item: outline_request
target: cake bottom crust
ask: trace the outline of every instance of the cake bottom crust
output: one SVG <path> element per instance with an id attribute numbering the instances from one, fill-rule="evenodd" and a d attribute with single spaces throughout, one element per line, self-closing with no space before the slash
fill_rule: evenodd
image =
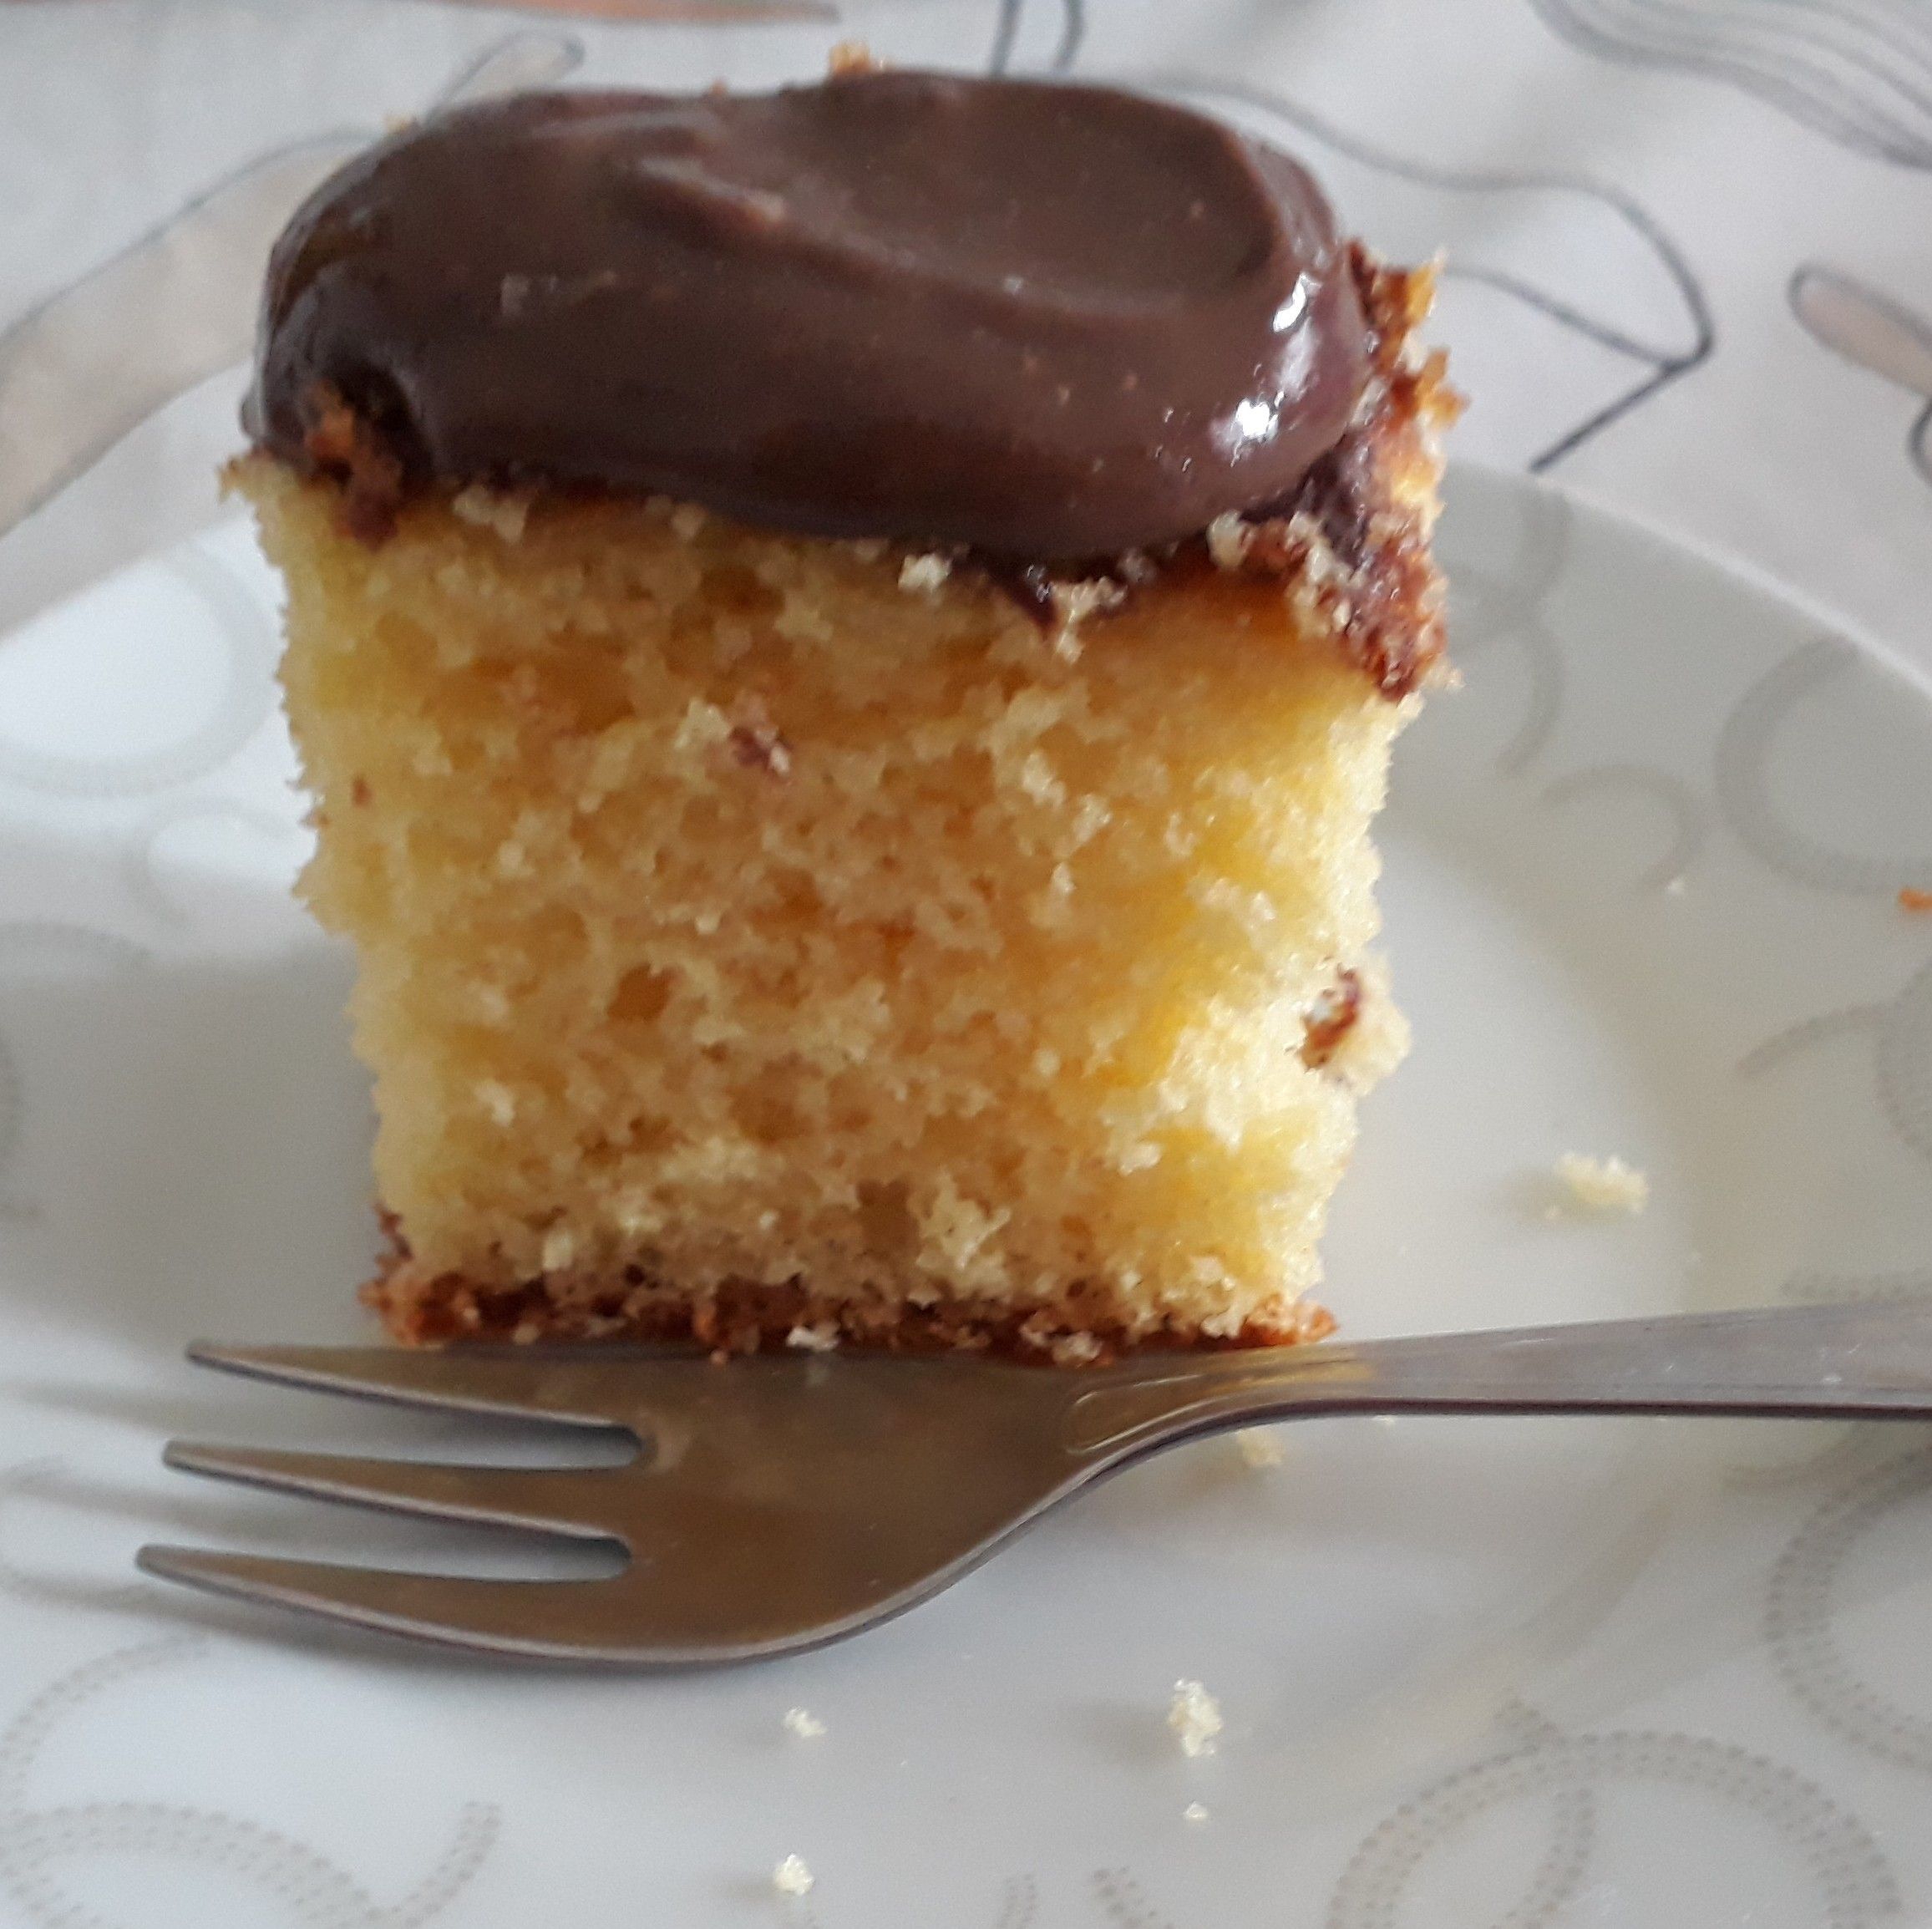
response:
<path id="1" fill-rule="evenodd" d="M 728 1282 L 700 1297 L 631 1267 L 617 1277 L 542 1276 L 508 1289 L 449 1272 L 434 1273 L 414 1260 L 392 1217 L 384 1216 L 390 1249 L 363 1296 L 398 1343 L 419 1346 L 469 1342 L 696 1343 L 720 1358 L 783 1348 L 822 1353 L 843 1348 L 915 1353 L 956 1352 L 1057 1366 L 1097 1365 L 1133 1353 L 1239 1349 L 1307 1343 L 1329 1336 L 1336 1323 L 1326 1309 L 1304 1298 L 1249 1319 L 1234 1333 L 1214 1332 L 1169 1315 L 1150 1322 L 1130 1320 L 1078 1282 L 1056 1297 L 1028 1305 L 951 1295 L 930 1306 L 814 1292 L 802 1282 Z"/>

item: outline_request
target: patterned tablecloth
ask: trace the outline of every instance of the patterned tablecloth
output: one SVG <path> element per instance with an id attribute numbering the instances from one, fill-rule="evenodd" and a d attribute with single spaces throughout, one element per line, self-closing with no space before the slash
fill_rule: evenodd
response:
<path id="1" fill-rule="evenodd" d="M 1447 251 L 1438 331 L 1473 402 L 1455 444 L 1463 457 L 1539 472 L 1779 580 L 1820 612 L 1932 673 L 1932 8 L 1921 0 L 604 0 L 517 9 L 378 0 L 0 0 L 0 632 L 108 571 L 216 518 L 215 466 L 236 445 L 236 409 L 265 247 L 301 195 L 362 141 L 438 101 L 565 79 L 679 88 L 812 76 L 839 39 L 862 38 L 885 61 L 1103 77 L 1172 91 L 1300 150 L 1327 183 L 1348 224 L 1398 258 Z M 1695 1548 L 1668 1550 L 1588 1652 L 1649 1688 L 1619 1704 L 1613 1733 L 1517 1710 L 1488 1754 L 1428 1782 L 1361 1845 L 1328 1916 L 1341 1929 L 1421 1921 L 1404 1897 L 1423 1853 L 1554 1789 L 1557 1810 L 1544 1863 L 1508 1921 L 1514 1929 L 1592 1920 L 1590 1810 L 1580 1789 L 1691 1784 L 1769 1820 L 1815 1876 L 1819 1922 L 1932 1921 L 1932 1876 L 1911 1864 L 1909 1818 L 1932 1803 L 1932 1714 L 1924 1682 L 1866 1683 L 1833 1645 L 1828 1591 L 1875 1523 L 1924 1517 L 1932 1468 L 1921 1443 L 1857 1443 L 1803 1479 L 1742 1489 Z M 19 1765 L 78 1701 L 114 1683 L 88 1677 L 38 1703 L 0 1657 L 0 1924 L 84 1921 L 27 1880 Z M 1644 1590 L 1684 1591 L 1686 1561 L 1706 1577 L 1715 1611 L 1696 1653 L 1640 1656 Z M 448 1896 L 373 1914 L 312 1887 L 290 1921 L 426 1921 Z M 1738 1681 L 1782 1682 L 1741 1718 Z M 1154 1922 L 1118 1895 L 1107 1906 L 1117 1924 Z"/>

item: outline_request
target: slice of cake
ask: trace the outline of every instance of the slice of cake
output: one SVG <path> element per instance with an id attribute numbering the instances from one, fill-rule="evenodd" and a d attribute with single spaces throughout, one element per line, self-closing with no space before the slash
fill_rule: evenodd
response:
<path id="1" fill-rule="evenodd" d="M 376 1181 L 393 1248 L 370 1297 L 398 1338 L 695 1336 L 714 1346 L 951 1345 L 1080 1362 L 1134 1345 L 1281 1343 L 1319 1333 L 1317 1236 L 1354 1138 L 1356 1097 L 1403 1048 L 1377 962 L 1371 832 L 1392 742 L 1441 652 L 1438 586 L 1427 549 L 1449 394 L 1414 338 L 1429 285 L 1339 241 L 1316 186 L 1291 160 L 1179 109 L 1106 89 L 860 71 L 766 96 L 534 95 L 449 114 L 397 135 L 337 175 L 297 216 L 272 258 L 246 455 L 232 469 L 288 585 L 287 708 L 317 806 L 307 901 L 359 953 L 354 1033 L 377 1082 Z"/>

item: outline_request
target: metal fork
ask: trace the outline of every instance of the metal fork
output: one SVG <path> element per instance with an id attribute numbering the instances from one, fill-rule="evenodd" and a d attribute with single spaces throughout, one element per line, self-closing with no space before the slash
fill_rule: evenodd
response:
<path id="1" fill-rule="evenodd" d="M 956 1579 L 1050 1507 L 1133 1462 L 1180 1440 L 1250 1424 L 1349 1414 L 1646 1414 L 1906 1419 L 1932 1417 L 1932 1308 L 1887 1302 L 1732 1312 L 1201 1355 L 1162 1353 L 1079 1373 L 959 1358 L 774 1354 L 716 1365 L 701 1353 L 544 1347 L 428 1352 L 294 1347 L 190 1348 L 199 1363 L 265 1380 L 436 1409 L 627 1430 L 641 1451 L 622 1467 L 520 1469 L 459 1466 L 172 1442 L 169 1465 L 282 1491 L 452 1521 L 488 1523 L 617 1544 L 629 1563 L 614 1579 L 531 1581 L 428 1575 L 152 1545 L 137 1556 L 147 1572 L 224 1595 L 473 1651 L 640 1667 L 718 1662 L 782 1654 L 846 1637 L 916 1604 Z"/>

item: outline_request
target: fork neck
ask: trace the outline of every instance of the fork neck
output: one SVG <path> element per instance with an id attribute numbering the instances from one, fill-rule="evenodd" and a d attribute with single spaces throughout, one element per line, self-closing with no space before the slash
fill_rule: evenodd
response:
<path id="1" fill-rule="evenodd" d="M 1721 1414 L 1801 1418 L 1922 1417 L 1932 1413 L 1932 1308 L 1895 1302 L 1743 1311 L 1223 1353 L 1188 1358 L 1169 1355 L 1130 1361 L 1098 1372 L 1070 1403 L 1067 1437 L 1071 1451 L 1089 1462 L 1110 1463 L 1197 1432 L 1322 1414 L 1478 1413 Z"/>

